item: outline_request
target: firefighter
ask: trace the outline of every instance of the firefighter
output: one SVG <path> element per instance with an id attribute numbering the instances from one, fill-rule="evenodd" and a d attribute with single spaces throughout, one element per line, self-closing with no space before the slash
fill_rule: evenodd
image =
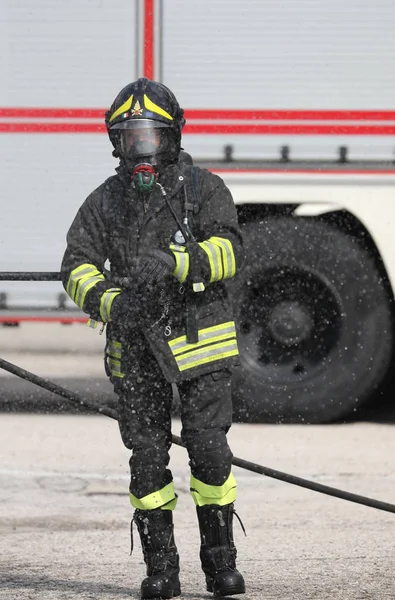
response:
<path id="1" fill-rule="evenodd" d="M 180 595 L 179 560 L 173 529 L 173 513 L 177 499 L 169 464 L 173 384 L 177 384 L 181 405 L 182 439 L 189 456 L 191 493 L 195 503 L 201 539 L 200 557 L 208 591 L 217 597 L 245 593 L 244 579 L 237 569 L 232 525 L 237 484 L 231 469 L 232 453 L 226 439 L 232 417 L 231 392 L 231 369 L 239 362 L 235 327 L 226 283 L 240 271 L 243 260 L 242 240 L 232 195 L 219 176 L 191 164 L 190 156 L 181 150 L 181 133 L 185 123 L 184 114 L 172 92 L 164 84 L 141 78 L 120 90 L 105 118 L 108 134 L 119 162 L 116 173 L 90 194 L 80 208 L 67 234 L 67 245 L 61 267 L 63 285 L 71 299 L 90 316 L 89 324 L 106 328 L 105 366 L 118 398 L 119 427 L 123 442 L 130 451 L 130 500 L 141 543 L 148 574 L 141 586 L 141 598 L 169 598 Z"/>

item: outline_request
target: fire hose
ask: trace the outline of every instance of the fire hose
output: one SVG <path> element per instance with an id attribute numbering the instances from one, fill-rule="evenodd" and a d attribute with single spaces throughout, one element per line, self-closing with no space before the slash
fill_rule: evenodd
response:
<path id="1" fill-rule="evenodd" d="M 305 479 L 248 461 L 237 457 L 233 457 L 232 464 L 243 469 L 321 493 L 359 504 L 388 512 L 395 513 L 395 505 L 375 499 L 356 494 Z M 111 418 L 117 420 L 117 412 L 108 406 L 98 404 L 83 398 L 78 394 L 68 390 L 56 384 L 45 378 L 40 377 L 3 359 L 0 358 L 0 368 L 5 370 L 40 387 L 56 394 L 80 406 Z M 173 434 L 172 437 L 172 442 L 176 445 L 184 447 L 181 438 Z"/>

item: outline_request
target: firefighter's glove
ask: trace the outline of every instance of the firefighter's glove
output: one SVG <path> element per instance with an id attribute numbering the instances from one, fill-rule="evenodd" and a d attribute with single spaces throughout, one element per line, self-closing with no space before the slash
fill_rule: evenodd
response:
<path id="1" fill-rule="evenodd" d="M 114 299 L 111 311 L 111 319 L 120 329 L 124 333 L 128 333 L 131 329 L 150 326 L 158 320 L 163 313 L 164 309 L 160 299 L 160 294 L 148 294 L 146 288 L 142 289 L 137 288 L 132 292 L 123 292 Z"/>
<path id="2" fill-rule="evenodd" d="M 143 310 L 143 304 L 140 298 L 133 292 L 121 292 L 114 300 L 111 309 L 111 321 L 121 326 L 128 327 L 135 327 L 140 321 Z"/>
<path id="3" fill-rule="evenodd" d="M 161 284 L 167 276 L 172 274 L 176 265 L 175 259 L 171 253 L 166 252 L 156 249 L 150 251 L 140 259 L 138 269 L 136 275 L 136 283 L 139 289 L 145 289 L 143 288 L 153 289 L 159 284 Z"/>

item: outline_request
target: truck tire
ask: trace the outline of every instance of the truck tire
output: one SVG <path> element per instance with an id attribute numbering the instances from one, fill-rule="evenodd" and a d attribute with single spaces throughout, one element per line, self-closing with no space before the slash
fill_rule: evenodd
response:
<path id="1" fill-rule="evenodd" d="M 247 258 L 234 289 L 241 367 L 236 369 L 233 384 L 234 419 L 238 421 L 258 422 L 326 423 L 349 415 L 370 397 L 385 377 L 392 359 L 393 329 L 388 288 L 379 273 L 374 258 L 355 238 L 335 227 L 314 219 L 286 217 L 245 224 L 243 228 Z"/>

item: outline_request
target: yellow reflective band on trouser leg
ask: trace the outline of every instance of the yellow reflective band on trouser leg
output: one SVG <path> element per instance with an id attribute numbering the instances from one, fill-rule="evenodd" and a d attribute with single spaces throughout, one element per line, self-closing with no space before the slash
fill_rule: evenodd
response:
<path id="1" fill-rule="evenodd" d="M 144 510 L 151 510 L 163 507 L 169 503 L 174 501 L 174 509 L 177 498 L 174 490 L 174 486 L 173 481 L 161 489 L 146 496 L 142 498 L 138 498 L 131 493 L 130 494 L 130 502 L 133 507 L 137 509 Z"/>
<path id="2" fill-rule="evenodd" d="M 208 485 L 197 479 L 192 475 L 190 479 L 190 491 L 196 505 L 199 506 L 214 504 L 221 506 L 229 504 L 236 500 L 236 480 L 232 473 L 231 473 L 225 483 L 221 486 Z"/>
<path id="3" fill-rule="evenodd" d="M 178 498 L 177 494 L 176 497 L 172 500 L 166 504 L 161 506 L 160 508 L 163 510 L 174 510 L 176 506 Z"/>

